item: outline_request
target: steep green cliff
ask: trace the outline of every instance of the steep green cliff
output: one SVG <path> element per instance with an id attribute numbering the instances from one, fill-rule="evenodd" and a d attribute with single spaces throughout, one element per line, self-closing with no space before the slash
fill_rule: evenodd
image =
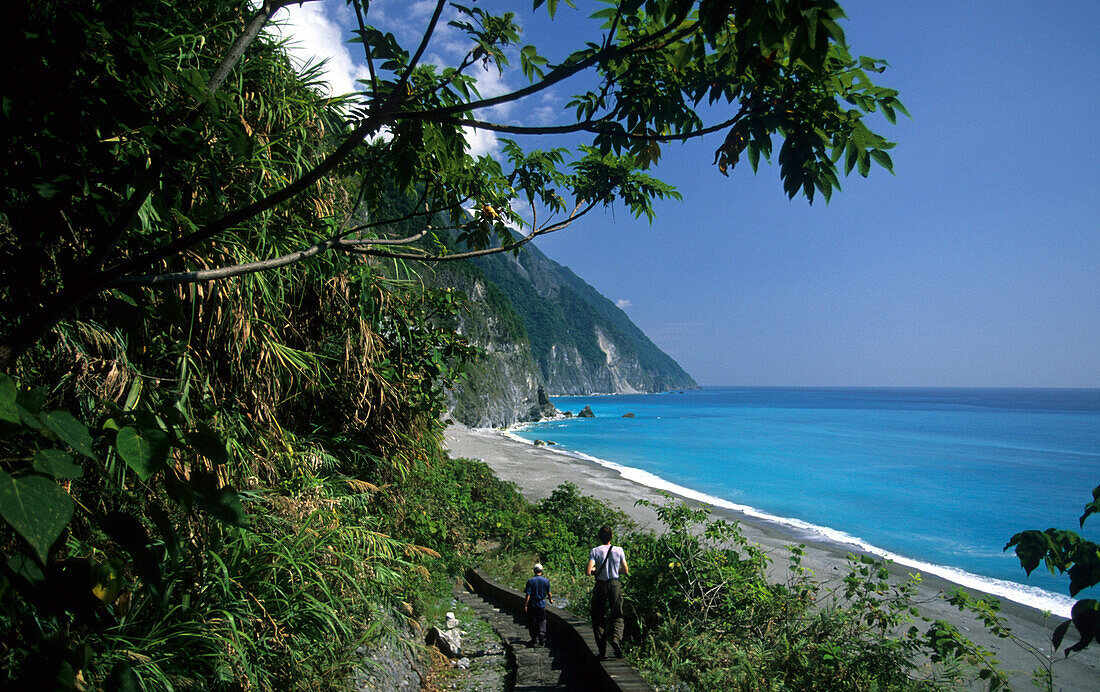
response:
<path id="1" fill-rule="evenodd" d="M 564 266 L 552 261 L 531 245 L 517 256 L 508 253 L 484 257 L 468 262 L 443 263 L 424 269 L 421 276 L 431 284 L 458 288 L 468 296 L 470 308 L 455 327 L 484 353 L 468 370 L 468 378 L 450 394 L 451 417 L 471 426 L 507 425 L 520 421 L 537 419 L 553 412 L 538 389 L 554 394 L 637 393 L 696 388 L 696 383 L 674 360 L 655 346 L 620 309 Z"/>
<path id="2" fill-rule="evenodd" d="M 479 258 L 475 262 L 509 299 L 526 327 L 533 356 L 549 391 L 554 394 L 636 393 L 698 388 L 697 384 L 673 359 L 663 352 L 614 304 L 567 268 L 548 258 L 535 247 L 527 245 L 518 257 L 508 254 Z"/>
<path id="3" fill-rule="evenodd" d="M 467 367 L 467 378 L 448 395 L 448 407 L 451 417 L 467 425 L 481 427 L 510 425 L 519 421 L 536 420 L 553 412 L 552 408 L 539 405 L 538 391 L 544 384 L 531 354 L 526 328 L 505 294 L 474 265 L 467 262 L 452 262 L 433 266 L 422 271 L 422 277 L 431 284 L 456 288 L 467 295 L 469 309 L 458 317 L 455 329 L 481 351 L 481 355 Z"/>

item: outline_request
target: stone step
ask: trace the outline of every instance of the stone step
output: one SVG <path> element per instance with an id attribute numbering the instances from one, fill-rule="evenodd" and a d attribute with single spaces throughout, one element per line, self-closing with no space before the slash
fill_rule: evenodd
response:
<path id="1" fill-rule="evenodd" d="M 527 647 L 529 637 L 522 608 L 523 596 L 517 591 L 497 583 L 478 571 L 470 570 L 464 588 L 456 588 L 455 596 L 486 620 L 504 643 L 515 666 L 514 684 L 509 688 L 518 691 L 552 690 L 652 692 L 653 688 L 623 659 L 597 660 L 588 626 L 574 616 L 553 606 L 548 609 L 548 624 L 547 647 Z"/>
<path id="2" fill-rule="evenodd" d="M 511 689 L 523 691 L 534 690 L 582 690 L 591 688 L 587 683 L 589 668 L 586 663 L 566 648 L 555 646 L 554 635 L 549 635 L 546 647 L 528 647 L 529 635 L 524 621 L 514 614 L 496 606 L 480 595 L 462 590 L 456 590 L 455 596 L 477 614 L 487 621 L 504 643 L 510 654 L 515 670 Z"/>

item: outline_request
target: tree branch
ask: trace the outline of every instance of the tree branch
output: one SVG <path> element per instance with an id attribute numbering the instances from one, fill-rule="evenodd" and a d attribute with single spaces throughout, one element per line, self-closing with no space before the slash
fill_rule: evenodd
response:
<path id="1" fill-rule="evenodd" d="M 596 134 L 615 134 L 631 140 L 663 142 L 684 141 L 722 130 L 735 124 L 747 114 L 749 105 L 743 104 L 737 114 L 723 122 L 710 126 L 689 132 L 665 135 L 619 131 L 599 126 L 608 120 L 603 119 L 561 126 L 516 126 L 469 119 L 452 119 L 445 121 L 458 125 L 508 134 L 529 135 L 563 134 L 584 131 Z"/>
<path id="2" fill-rule="evenodd" d="M 395 119 L 410 118 L 445 118 L 456 114 L 495 106 L 521 99 L 550 87 L 583 71 L 602 61 L 628 54 L 641 47 L 645 47 L 653 41 L 664 37 L 682 24 L 681 20 L 628 44 L 614 48 L 602 48 L 583 60 L 569 66 L 557 66 L 542 80 L 512 92 L 471 102 L 425 111 L 400 111 L 393 114 Z M 689 34 L 696 29 L 693 24 L 677 34 L 676 39 Z"/>
<path id="3" fill-rule="evenodd" d="M 579 202 L 568 218 L 540 229 L 533 230 L 518 240 L 497 247 L 445 255 L 420 255 L 409 253 L 401 253 L 383 250 L 374 250 L 370 248 L 354 249 L 348 249 L 350 251 L 370 256 L 394 259 L 403 259 L 427 262 L 445 262 L 478 257 L 506 252 L 519 248 L 537 237 L 561 230 L 596 207 L 599 202 L 591 202 L 583 209 L 578 212 Z"/>
<path id="4" fill-rule="evenodd" d="M 357 0 L 351 3 L 354 7 L 359 28 L 359 36 L 362 42 L 366 61 L 371 80 L 371 85 L 372 93 L 376 93 L 378 88 L 378 81 L 370 48 L 370 44 L 367 40 L 365 23 L 360 2 Z"/>
<path id="5" fill-rule="evenodd" d="M 135 269 L 160 261 L 211 238 L 235 225 L 294 197 L 329 173 L 345 158 L 370 134 L 383 125 L 383 115 L 402 89 L 425 50 L 446 4 L 446 0 L 439 0 L 428 27 L 417 50 L 394 90 L 379 109 L 379 113 L 366 118 L 337 149 L 295 182 L 200 229 L 102 272 L 97 278 L 98 285 L 108 285 Z"/>
<path id="6" fill-rule="evenodd" d="M 386 102 L 388 104 L 403 90 L 428 45 L 437 25 L 442 12 L 446 5 L 447 0 L 438 0 L 436 8 L 430 20 L 427 28 L 416 51 L 410 61 L 408 66 L 403 72 Z"/>

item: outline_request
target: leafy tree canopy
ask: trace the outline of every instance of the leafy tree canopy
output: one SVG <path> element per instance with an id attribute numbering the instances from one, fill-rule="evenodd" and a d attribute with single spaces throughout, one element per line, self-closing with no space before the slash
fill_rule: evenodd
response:
<path id="1" fill-rule="evenodd" d="M 839 172 L 867 175 L 873 162 L 890 170 L 890 143 L 867 127 L 866 115 L 879 110 L 891 123 L 902 108 L 895 91 L 872 83 L 886 63 L 850 54 L 840 23 L 844 12 L 833 0 L 604 0 L 589 19 L 598 37 L 552 60 L 525 40 L 514 12 L 438 0 L 414 41 L 405 45 L 386 30 L 369 0 L 348 0 L 359 22 L 354 36 L 370 74 L 356 94 L 318 109 L 304 94 L 279 92 L 251 78 L 260 63 L 292 69 L 261 29 L 288 1 L 226 1 L 192 6 L 85 0 L 78 2 L 18 2 L 5 11 L 4 169 L 0 186 L 3 261 L 15 269 L 2 280 L 4 368 L 74 308 L 106 291 L 207 281 L 292 265 L 322 253 L 440 260 L 512 249 L 600 207 L 621 202 L 636 216 L 652 217 L 654 199 L 678 196 L 673 188 L 646 173 L 668 144 L 713 133 L 721 137 L 713 162 L 725 174 L 746 158 L 752 169 L 775 156 L 786 194 L 827 198 L 839 187 Z M 564 124 L 541 126 L 492 119 L 503 104 L 530 104 L 551 88 L 574 92 Z M 443 22 L 469 41 L 465 54 L 452 65 L 432 65 L 426 60 Z M 463 133 L 470 126 L 509 136 L 500 159 L 471 156 Z M 475 66 L 522 75 L 524 86 L 494 95 L 480 92 Z M 426 250 L 421 242 L 442 226 L 455 230 L 469 251 Z M 412 211 L 399 218 L 386 217 L 383 200 L 395 190 L 416 200 Z M 569 2 L 534 0 L 532 8 L 553 20 L 577 9 Z M 528 146 L 562 133 L 582 138 L 574 150 Z M 339 189 L 356 201 L 348 215 L 325 202 Z M 411 219 L 420 223 L 412 235 L 395 232 Z M 320 141 L 322 146 L 301 146 L 305 133 Z"/>

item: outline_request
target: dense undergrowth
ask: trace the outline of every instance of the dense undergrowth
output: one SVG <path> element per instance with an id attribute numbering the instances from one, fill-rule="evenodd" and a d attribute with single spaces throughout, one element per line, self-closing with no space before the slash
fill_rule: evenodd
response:
<path id="1" fill-rule="evenodd" d="M 297 268 L 176 286 L 119 285 L 88 298 L 30 347 L 0 381 L 0 684 L 11 689 L 315 689 L 342 684 L 356 644 L 381 634 L 377 605 L 410 615 L 440 558 L 436 551 L 409 538 L 420 533 L 402 509 L 409 481 L 439 460 L 444 392 L 472 352 L 448 324 L 461 302 L 452 291 L 427 288 L 402 267 L 331 254 Z M 17 3 L 6 11 L 13 64 L 6 66 L 4 149 L 15 156 L 5 171 L 0 227 L 4 329 L 12 329 L 14 306 L 37 305 L 95 247 L 146 165 L 160 164 L 155 190 L 135 216 L 136 229 L 112 250 L 124 261 L 278 189 L 323 158 L 346 126 L 341 104 L 314 89 L 317 68 L 300 75 L 279 45 L 265 35 L 253 43 L 228 89 L 204 95 L 204 84 L 254 9 L 235 0 L 186 5 L 87 0 L 79 3 Z M 248 263 L 310 244 L 320 229 L 377 211 L 355 196 L 354 165 L 301 193 L 292 203 L 227 229 L 220 242 L 164 260 L 155 269 L 168 272 Z M 192 116 L 183 111 L 196 100 L 206 105 Z"/>

